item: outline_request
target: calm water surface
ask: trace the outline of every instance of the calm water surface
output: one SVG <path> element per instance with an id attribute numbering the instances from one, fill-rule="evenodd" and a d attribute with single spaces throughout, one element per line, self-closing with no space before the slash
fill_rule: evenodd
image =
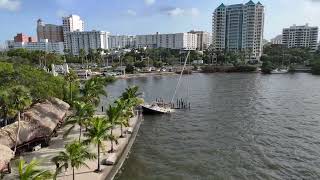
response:
<path id="1" fill-rule="evenodd" d="M 183 78 L 183 82 L 178 94 L 179 97 L 188 97 L 193 106 L 190 111 L 178 111 L 170 115 L 156 116 L 146 116 L 130 155 L 116 180 L 159 180 L 234 179 L 320 179 L 320 76 L 314 76 L 307 74 L 268 75 L 252 74 L 194 74 Z M 123 89 L 130 85 L 138 85 L 144 93 L 145 101 L 151 101 L 157 97 L 162 97 L 170 101 L 177 81 L 177 76 L 154 77 L 120 80 L 107 88 L 112 99 L 117 96 Z"/>

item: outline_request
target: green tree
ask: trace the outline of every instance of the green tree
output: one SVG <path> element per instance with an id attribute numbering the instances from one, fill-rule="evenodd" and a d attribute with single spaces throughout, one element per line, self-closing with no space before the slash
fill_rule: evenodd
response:
<path id="1" fill-rule="evenodd" d="M 12 102 L 11 103 L 12 108 L 16 111 L 17 111 L 18 124 L 17 133 L 16 133 L 17 135 L 15 141 L 14 154 L 16 153 L 17 143 L 18 143 L 18 139 L 20 132 L 20 122 L 21 112 L 23 112 L 23 110 L 31 104 L 32 100 L 28 89 L 27 89 L 23 86 L 15 86 L 9 89 L 9 98 Z"/>
<path id="2" fill-rule="evenodd" d="M 66 145 L 65 147 L 65 151 L 60 152 L 57 156 L 52 158 L 52 162 L 53 162 L 58 165 L 59 165 L 56 170 L 55 176 L 60 173 L 63 168 L 68 169 L 69 165 L 71 166 L 73 175 L 73 180 L 75 180 L 75 169 L 79 169 L 81 166 L 85 166 L 89 168 L 85 161 L 94 159 L 97 157 L 92 153 L 90 152 L 88 147 L 82 143 L 77 141 L 73 141 L 72 143 Z"/>
<path id="3" fill-rule="evenodd" d="M 1 117 L 3 118 L 5 122 L 5 127 L 7 124 L 9 109 L 11 101 L 10 102 L 9 94 L 7 90 L 0 90 L 0 108 L 2 111 Z"/>
<path id="4" fill-rule="evenodd" d="M 87 144 L 92 143 L 97 146 L 97 170 L 95 171 L 99 172 L 101 171 L 100 166 L 100 149 L 103 141 L 107 139 L 108 139 L 108 131 L 110 130 L 111 126 L 112 125 L 108 124 L 105 118 L 97 117 L 95 117 L 90 120 L 90 124 L 86 133 L 85 134 L 86 138 L 87 137 L 89 138 L 83 142 Z"/>
<path id="5" fill-rule="evenodd" d="M 75 111 L 75 115 L 71 118 L 68 119 L 64 124 L 64 126 L 71 125 L 69 129 L 64 133 L 64 137 L 68 136 L 70 133 L 75 127 L 77 124 L 79 127 L 79 141 L 80 143 L 82 132 L 82 128 L 86 126 L 88 122 L 88 121 L 94 114 L 94 108 L 92 104 L 83 102 L 81 101 L 75 101 L 74 104 Z"/>
<path id="6" fill-rule="evenodd" d="M 272 73 L 271 72 L 274 68 L 273 64 L 269 61 L 264 61 L 261 67 L 262 74 L 263 73 L 268 74 Z"/>
<path id="7" fill-rule="evenodd" d="M 86 102 L 89 103 L 91 103 L 96 106 L 100 103 L 100 96 L 107 96 L 107 94 L 104 88 L 110 82 L 114 81 L 114 79 L 109 79 L 98 77 L 94 77 L 85 82 L 83 89 L 81 90 L 83 95 L 82 99 Z"/>
<path id="8" fill-rule="evenodd" d="M 69 88 L 70 98 L 70 102 L 71 104 L 73 100 L 72 95 L 72 90 L 73 92 L 72 88 L 72 84 L 76 81 L 78 77 L 76 73 L 74 71 L 70 71 L 69 73 L 65 75 L 65 79 L 68 83 L 69 81 Z"/>
<path id="9" fill-rule="evenodd" d="M 107 122 L 110 123 L 111 126 L 110 131 L 110 136 L 109 134 L 108 138 L 111 142 L 111 148 L 109 152 L 111 153 L 114 152 L 114 144 L 112 143 L 116 142 L 117 143 L 116 137 L 113 134 L 113 130 L 119 119 L 121 115 L 122 107 L 117 105 L 118 106 L 113 106 L 109 105 L 109 107 L 106 113 L 107 115 Z"/>
<path id="10" fill-rule="evenodd" d="M 86 56 L 86 53 L 84 49 L 80 49 L 79 52 L 79 56 L 81 60 L 81 64 L 83 65 L 85 56 Z"/>
<path id="11" fill-rule="evenodd" d="M 53 175 L 52 174 L 49 170 L 43 170 L 37 167 L 40 165 L 40 162 L 36 160 L 32 160 L 28 165 L 24 159 L 20 159 L 17 166 L 18 166 L 19 178 L 21 180 L 47 180 L 52 179 Z"/>

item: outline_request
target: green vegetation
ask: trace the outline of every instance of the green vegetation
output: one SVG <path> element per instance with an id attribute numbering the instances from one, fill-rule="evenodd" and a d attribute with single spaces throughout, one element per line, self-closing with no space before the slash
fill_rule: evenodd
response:
<path id="1" fill-rule="evenodd" d="M 73 180 L 75 179 L 75 169 L 77 169 L 81 167 L 82 166 L 89 166 L 84 162 L 87 160 L 95 159 L 96 158 L 94 154 L 90 152 L 89 148 L 81 142 L 77 141 L 73 141 L 72 143 L 66 145 L 65 147 L 65 151 L 60 152 L 57 156 L 52 159 L 52 163 L 53 162 L 58 165 L 57 169 L 56 170 L 56 175 L 61 172 L 62 168 L 68 169 L 70 164 L 73 174 Z"/>
<path id="2" fill-rule="evenodd" d="M 20 159 L 17 164 L 19 173 L 19 180 L 47 180 L 52 179 L 53 175 L 52 174 L 49 170 L 42 170 L 37 167 L 40 165 L 40 162 L 36 160 L 32 160 L 28 165 L 24 159 Z"/>
<path id="3" fill-rule="evenodd" d="M 284 47 L 281 45 L 269 45 L 264 47 L 264 53 L 261 58 L 261 60 L 263 64 L 261 68 L 263 73 L 270 73 L 273 69 L 278 68 L 285 67 L 289 67 L 290 71 L 294 71 L 294 70 L 297 65 L 310 66 L 312 67 L 312 73 L 316 75 L 318 71 L 320 74 L 320 72 L 317 68 L 318 64 L 319 61 L 320 63 L 320 53 L 319 51 L 314 53 L 309 51 L 311 50 L 307 48 L 288 48 Z"/>

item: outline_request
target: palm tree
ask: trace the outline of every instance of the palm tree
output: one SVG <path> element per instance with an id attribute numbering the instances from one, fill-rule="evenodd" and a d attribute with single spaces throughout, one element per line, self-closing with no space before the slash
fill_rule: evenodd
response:
<path id="1" fill-rule="evenodd" d="M 81 90 L 83 94 L 83 98 L 85 102 L 90 103 L 91 103 L 96 106 L 100 103 L 100 96 L 102 95 L 106 96 L 107 94 L 104 88 L 107 82 L 106 83 L 105 79 L 98 77 L 94 77 L 96 78 L 92 78 L 86 82 L 83 89 Z"/>
<path id="2" fill-rule="evenodd" d="M 96 145 L 97 145 L 97 151 L 98 149 L 97 156 L 97 168 L 96 172 L 100 172 L 101 171 L 100 166 L 100 148 L 104 140 L 108 139 L 108 131 L 110 130 L 111 126 L 106 120 L 105 118 L 95 117 L 90 120 L 90 124 L 87 133 L 84 135 L 89 138 L 83 142 L 87 144 L 90 143 L 92 143 Z"/>
<path id="3" fill-rule="evenodd" d="M 0 107 L 2 111 L 2 116 L 5 122 L 5 127 L 7 124 L 7 119 L 9 110 L 10 102 L 9 94 L 7 90 L 0 90 Z"/>
<path id="4" fill-rule="evenodd" d="M 72 129 L 73 130 L 77 124 L 80 128 L 79 131 L 79 141 L 81 140 L 82 128 L 82 127 L 86 126 L 86 124 L 89 118 L 91 118 L 94 114 L 94 108 L 91 104 L 80 101 L 76 101 L 74 102 L 75 112 L 76 110 L 74 117 L 70 118 L 65 122 L 64 126 L 69 125 L 73 125 L 64 133 L 64 137 L 68 136 Z"/>
<path id="5" fill-rule="evenodd" d="M 72 83 L 76 81 L 78 77 L 76 73 L 74 71 L 70 71 L 69 73 L 65 75 L 65 80 L 69 82 L 69 87 L 70 99 L 70 103 L 72 103 Z"/>
<path id="6" fill-rule="evenodd" d="M 123 135 L 123 126 L 128 127 L 129 125 L 129 120 L 130 114 L 127 113 L 131 110 L 129 109 L 130 107 L 130 102 L 131 101 L 127 100 L 120 99 L 116 101 L 116 104 L 119 108 L 120 109 L 120 113 L 119 117 L 115 123 L 115 124 L 120 125 L 121 129 L 121 133 L 120 138 L 121 138 L 125 137 Z"/>
<path id="7" fill-rule="evenodd" d="M 113 134 L 113 129 L 115 126 L 121 115 L 122 107 L 120 106 L 113 106 L 109 105 L 109 107 L 106 113 L 107 115 L 107 122 L 110 123 L 111 127 L 110 130 L 110 134 L 108 138 L 111 142 L 111 148 L 109 152 L 111 153 L 114 152 L 114 148 L 113 143 L 115 141 L 117 143 L 115 136 Z"/>
<path id="8" fill-rule="evenodd" d="M 139 87 L 137 86 L 133 86 L 131 87 L 126 88 L 125 92 L 122 94 L 121 99 L 127 101 L 128 101 L 127 104 L 130 108 L 132 111 L 132 108 L 142 103 L 143 103 L 141 99 L 137 97 L 141 95 L 142 94 L 137 91 L 139 91 Z"/>
<path id="9" fill-rule="evenodd" d="M 74 180 L 75 178 L 75 168 L 77 169 L 81 167 L 81 166 L 85 166 L 89 168 L 85 161 L 94 159 L 97 157 L 92 153 L 90 152 L 88 147 L 82 143 L 77 141 L 73 141 L 71 144 L 67 144 L 65 147 L 65 151 L 59 152 L 59 154 L 50 161 L 54 162 L 54 163 L 59 165 L 56 170 L 55 176 L 61 172 L 62 168 L 68 169 L 69 165 L 72 167 L 73 179 Z"/>
<path id="10" fill-rule="evenodd" d="M 16 153 L 16 149 L 18 141 L 18 139 L 20 131 L 20 119 L 21 113 L 25 108 L 26 107 L 30 105 L 32 101 L 32 99 L 30 95 L 29 90 L 27 89 L 23 86 L 18 85 L 11 88 L 10 87 L 9 94 L 9 98 L 12 102 L 11 105 L 13 109 L 17 111 L 18 123 L 17 133 L 15 141 L 14 155 Z"/>
<path id="11" fill-rule="evenodd" d="M 81 62 L 83 66 L 84 60 L 85 55 L 86 57 L 86 53 L 84 49 L 80 49 L 79 52 L 79 57 L 81 58 Z"/>
<path id="12" fill-rule="evenodd" d="M 52 174 L 49 170 L 42 170 L 38 168 L 40 162 L 36 160 L 32 160 L 29 164 L 26 164 L 26 162 L 24 159 L 20 159 L 18 163 L 18 167 L 19 177 L 20 180 L 43 180 L 52 179 L 53 175 Z"/>

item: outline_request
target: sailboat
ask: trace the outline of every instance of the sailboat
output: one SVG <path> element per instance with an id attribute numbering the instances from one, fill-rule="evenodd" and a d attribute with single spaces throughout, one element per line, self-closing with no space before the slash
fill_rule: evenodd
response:
<path id="1" fill-rule="evenodd" d="M 172 98 L 169 104 L 162 101 L 156 101 L 149 104 L 150 103 L 145 103 L 142 105 L 141 106 L 144 114 L 166 114 L 174 112 L 174 105 L 173 101 L 175 98 L 178 88 L 179 88 L 182 76 L 184 74 L 187 63 L 188 58 L 190 54 L 190 51 L 188 51 L 184 64 L 184 65 L 180 73 L 180 75 Z M 188 106 L 180 106 L 180 101 L 179 103 L 179 107 L 180 109 L 185 108 Z M 190 108 L 190 103 L 188 107 Z M 178 102 L 177 105 L 178 107 Z"/>

